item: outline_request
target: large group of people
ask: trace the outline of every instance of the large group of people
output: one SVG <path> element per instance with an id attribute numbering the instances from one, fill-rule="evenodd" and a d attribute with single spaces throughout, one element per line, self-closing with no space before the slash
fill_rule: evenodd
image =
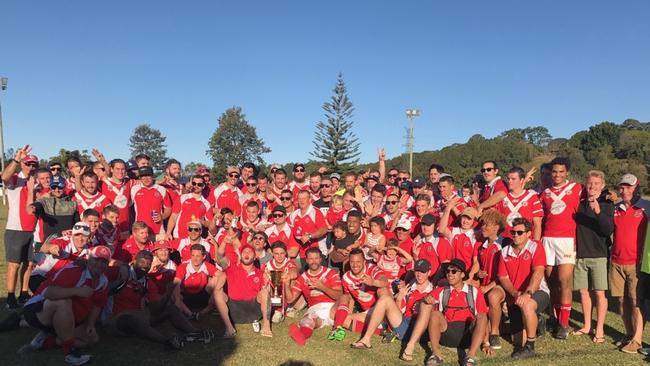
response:
<path id="1" fill-rule="evenodd" d="M 267 174 L 250 162 L 228 167 L 224 177 L 212 177 L 205 166 L 186 179 L 181 179 L 181 163 L 171 158 L 157 177 L 145 153 L 128 160 L 107 160 L 101 152 L 93 150 L 94 162 L 83 162 L 75 157 L 41 166 L 28 145 L 20 149 L 1 173 L 9 208 L 4 241 L 7 264 L 7 307 L 39 332 L 20 352 L 62 346 L 66 362 L 80 366 L 92 358 L 80 350 L 99 339 L 96 327 L 117 336 L 136 336 L 180 350 L 186 341 L 236 337 L 239 324 L 250 324 L 261 337 L 275 337 L 274 324 L 288 321 L 288 336 L 297 344 L 305 347 L 317 328 L 327 328 L 327 339 L 337 343 L 349 337 L 352 349 L 369 350 L 377 334 L 383 342 L 402 341 L 399 359 L 411 362 L 417 345 L 428 339 L 432 348 L 425 365 L 443 364 L 442 346 L 458 348 L 462 365 L 475 365 L 480 351 L 493 356 L 501 347 L 502 339 L 513 343 L 512 359 L 535 357 L 535 342 L 548 328 L 556 339 L 587 335 L 596 345 L 605 342 L 605 317 L 608 307 L 607 292 L 619 302 L 626 335 L 616 343 L 625 354 L 643 351 L 644 303 L 650 296 L 650 245 L 645 245 L 649 201 L 642 199 L 639 179 L 631 174 L 610 178 L 617 184 L 608 190 L 603 172 L 592 169 L 584 179 L 571 180 L 569 159 L 558 157 L 536 169 L 514 167 L 502 173 L 496 161 L 486 159 L 471 182 L 461 185 L 441 164 L 431 164 L 428 177 L 411 177 L 408 171 L 386 167 L 384 152 L 380 149 L 377 168 L 356 172 L 327 172 L 325 167 L 309 173 L 297 162 L 289 172 L 274 164 Z M 579 290 L 584 318 L 583 326 L 572 330 L 569 322 L 573 292 Z M 225 327 L 222 335 L 199 326 L 201 318 L 217 312 Z M 156 328 L 164 320 L 178 330 L 171 338 Z M 592 320 L 592 296 L 596 305 L 595 325 Z"/>

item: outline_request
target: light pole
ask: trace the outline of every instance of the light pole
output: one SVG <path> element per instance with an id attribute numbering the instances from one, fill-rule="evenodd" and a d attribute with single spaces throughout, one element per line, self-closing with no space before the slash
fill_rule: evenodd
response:
<path id="1" fill-rule="evenodd" d="M 1 102 L 0 105 L 0 166 L 3 173 L 5 169 L 5 153 L 3 137 L 3 126 L 2 117 Z M 4 91 L 7 87 L 8 79 L 9 78 L 3 77 L 0 80 L 0 91 Z M 2 199 L 3 205 L 6 205 L 6 196 L 5 192 L 7 187 L 2 186 Z"/>
<path id="2" fill-rule="evenodd" d="M 414 126 L 415 118 L 419 117 L 421 113 L 419 109 L 406 109 L 406 115 L 409 120 L 408 139 L 407 146 L 409 154 L 409 174 L 413 180 L 413 174 L 412 165 L 413 159 L 414 137 Z"/>

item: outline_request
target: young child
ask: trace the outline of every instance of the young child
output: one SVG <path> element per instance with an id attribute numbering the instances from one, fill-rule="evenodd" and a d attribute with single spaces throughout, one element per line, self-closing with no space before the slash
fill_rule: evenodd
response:
<path id="1" fill-rule="evenodd" d="M 328 230 L 332 230 L 334 224 L 342 220 L 346 212 L 343 206 L 343 200 L 342 196 L 333 196 L 330 204 L 330 208 L 327 212 L 326 217 L 326 221 L 328 228 Z"/>
<path id="2" fill-rule="evenodd" d="M 383 254 L 377 251 L 372 251 L 371 253 L 378 266 L 385 274 L 390 283 L 399 279 L 405 272 L 404 267 L 408 264 L 413 261 L 413 257 L 406 251 L 399 247 L 399 240 L 392 238 L 388 242 Z"/>
<path id="3" fill-rule="evenodd" d="M 364 252 L 366 260 L 375 260 L 371 254 L 372 251 L 383 253 L 386 242 L 386 238 L 383 233 L 385 229 L 385 221 L 382 217 L 376 216 L 371 218 L 369 222 L 370 228 L 370 233 L 367 234 L 365 242 L 361 248 Z"/>
<path id="4" fill-rule="evenodd" d="M 346 222 L 342 221 L 338 221 L 333 226 L 333 233 L 334 241 L 329 254 L 330 260 L 333 266 L 338 268 L 339 270 L 343 270 L 348 260 L 349 251 L 359 246 L 358 244 L 354 242 L 351 236 L 347 235 L 348 227 Z"/>

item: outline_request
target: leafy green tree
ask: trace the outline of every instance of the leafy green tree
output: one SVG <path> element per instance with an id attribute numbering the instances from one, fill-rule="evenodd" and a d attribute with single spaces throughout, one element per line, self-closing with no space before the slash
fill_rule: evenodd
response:
<path id="1" fill-rule="evenodd" d="M 239 166 L 245 162 L 249 161 L 259 166 L 265 165 L 263 154 L 271 153 L 271 149 L 267 147 L 262 139 L 257 136 L 256 128 L 248 122 L 240 107 L 233 107 L 226 110 L 218 119 L 218 126 L 209 141 L 206 153 L 213 161 L 213 174 L 219 181 L 224 179 L 227 166 Z"/>
<path id="2" fill-rule="evenodd" d="M 50 157 L 48 161 L 56 160 L 57 161 L 64 165 L 67 160 L 71 157 L 75 157 L 79 159 L 83 163 L 87 162 L 92 160 L 92 159 L 87 149 L 81 150 L 68 150 L 64 148 L 61 148 L 57 155 Z"/>
<path id="3" fill-rule="evenodd" d="M 338 172 L 347 171 L 353 168 L 358 162 L 360 144 L 353 130 L 353 123 L 352 119 L 354 110 L 353 105 L 348 96 L 346 87 L 341 73 L 339 73 L 333 95 L 329 101 L 324 103 L 322 107 L 325 112 L 326 122 L 319 121 L 316 126 L 315 136 L 313 141 L 314 149 L 311 153 L 312 156 L 327 166 L 329 170 Z"/>
<path id="4" fill-rule="evenodd" d="M 147 154 L 150 158 L 150 165 L 158 172 L 163 171 L 166 160 L 167 148 L 165 143 L 166 137 L 162 134 L 160 130 L 152 128 L 149 124 L 142 124 L 135 128 L 129 140 L 129 145 L 132 157 L 142 153 Z"/>

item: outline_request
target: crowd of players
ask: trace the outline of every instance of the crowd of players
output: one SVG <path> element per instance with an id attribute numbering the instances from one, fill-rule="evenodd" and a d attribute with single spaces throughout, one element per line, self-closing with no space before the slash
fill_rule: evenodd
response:
<path id="1" fill-rule="evenodd" d="M 179 161 L 168 160 L 163 174 L 157 178 L 144 153 L 131 160 L 108 159 L 94 149 L 95 162 L 51 161 L 43 168 L 29 146 L 23 147 L 1 173 L 9 208 L 5 239 L 7 266 L 7 303 L 17 324 L 21 319 L 40 332 L 20 352 L 62 346 L 66 363 L 82 365 L 92 358 L 79 350 L 99 340 L 95 325 L 114 335 L 139 336 L 180 350 L 189 339 L 210 342 L 214 337 L 235 338 L 238 324 L 250 324 L 263 337 L 274 337 L 273 324 L 295 318 L 288 327 L 289 337 L 303 347 L 316 329 L 326 327 L 330 341 L 342 341 L 350 331 L 361 335 L 349 346 L 356 349 L 371 349 L 374 335 L 380 335 L 383 343 L 399 339 L 404 345 L 398 358 L 410 362 L 421 337 L 428 337 L 432 351 L 425 364 L 443 364 L 441 345 L 460 349 L 462 365 L 475 365 L 479 351 L 491 355 L 501 349 L 501 331 L 507 322 L 515 360 L 535 357 L 535 343 L 549 325 L 555 338 L 589 336 L 596 344 L 605 342 L 606 291 L 619 301 L 626 334 L 617 344 L 624 353 L 636 353 L 642 350 L 643 311 L 650 281 L 650 245 L 645 245 L 648 202 L 641 198 L 639 181 L 632 173 L 616 178 L 616 189 L 607 190 L 604 173 L 593 169 L 580 182 L 569 179 L 570 161 L 560 157 L 540 167 L 538 183 L 533 181 L 537 171 L 513 167 L 502 175 L 496 161 L 486 160 L 474 180 L 461 186 L 440 165 L 432 164 L 427 179 L 394 168 L 386 169 L 383 149 L 376 169 L 341 174 L 320 169 L 308 175 L 303 164 L 295 164 L 290 173 L 274 165 L 266 175 L 251 163 L 228 167 L 224 182 L 214 187 L 208 169 L 201 167 L 183 183 Z M 569 324 L 573 291 L 580 291 L 585 325 L 571 330 Z M 222 335 L 196 326 L 196 321 L 216 311 L 226 327 Z M 154 326 L 167 321 L 179 332 L 170 338 Z M 595 326 L 592 321 L 592 295 L 596 304 Z"/>

